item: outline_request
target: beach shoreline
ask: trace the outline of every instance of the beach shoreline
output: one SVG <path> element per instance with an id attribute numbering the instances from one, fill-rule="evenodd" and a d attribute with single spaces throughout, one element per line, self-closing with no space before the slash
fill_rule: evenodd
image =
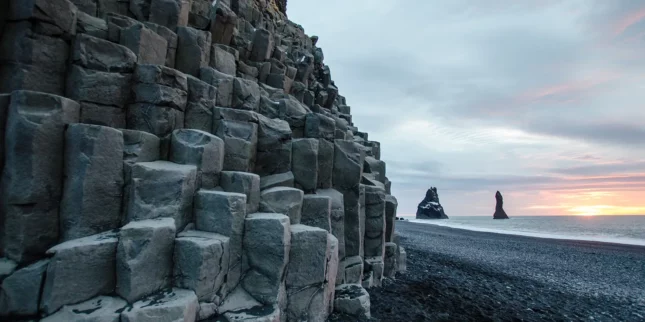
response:
<path id="1" fill-rule="evenodd" d="M 402 221 L 398 221 L 396 229 L 408 256 L 406 273 L 397 275 L 396 280 L 385 280 L 382 288 L 370 289 L 373 321 L 640 321 L 645 320 L 645 247 L 641 246 L 596 242 L 540 238 L 482 232 Z"/>
<path id="2" fill-rule="evenodd" d="M 565 241 L 587 243 L 594 245 L 605 244 L 619 246 L 633 246 L 642 248 L 645 247 L 645 240 L 631 238 L 595 237 L 572 236 L 568 236 L 546 233 L 542 233 L 511 230 L 507 231 L 483 228 L 472 226 L 454 226 L 443 224 L 444 220 L 434 219 L 436 220 L 426 220 L 411 219 L 409 220 L 396 222 L 406 222 L 424 225 L 432 225 L 434 226 L 471 232 L 476 232 L 509 236 L 525 237 L 530 238 L 545 239 L 553 241 Z"/>

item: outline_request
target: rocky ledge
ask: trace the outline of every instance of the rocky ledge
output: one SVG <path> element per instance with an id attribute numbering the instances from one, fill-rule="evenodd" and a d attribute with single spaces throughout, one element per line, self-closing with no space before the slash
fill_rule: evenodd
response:
<path id="1" fill-rule="evenodd" d="M 406 253 L 393 242 L 397 202 L 391 194 L 379 142 L 369 140 L 353 123 L 350 107 L 335 85 L 316 37 L 307 37 L 302 27 L 286 19 L 286 0 L 8 0 L 0 6 L 0 258 L 0 320 L 87 321 L 226 321 L 324 321 L 332 310 L 355 316 L 369 316 L 369 297 L 364 288 L 379 287 L 384 276 L 395 276 Z"/>
<path id="2" fill-rule="evenodd" d="M 498 190 L 495 195 L 496 203 L 495 211 L 493 217 L 495 219 L 509 219 L 508 215 L 506 213 L 503 208 L 503 197 L 502 195 Z"/>
<path id="3" fill-rule="evenodd" d="M 448 217 L 445 213 L 443 208 L 440 203 L 436 187 L 431 187 L 427 192 L 425 197 L 418 206 L 416 215 L 416 219 L 448 219 Z"/>

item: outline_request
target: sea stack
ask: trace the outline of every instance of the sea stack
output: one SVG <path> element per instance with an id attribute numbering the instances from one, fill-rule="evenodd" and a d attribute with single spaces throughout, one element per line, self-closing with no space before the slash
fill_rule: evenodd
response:
<path id="1" fill-rule="evenodd" d="M 440 203 L 436 187 L 431 187 L 427 192 L 425 197 L 418 207 L 416 215 L 416 219 L 448 219 L 448 217 L 445 213 L 443 208 Z"/>
<path id="2" fill-rule="evenodd" d="M 493 220 L 494 219 L 509 219 L 503 208 L 503 197 L 502 195 L 498 190 L 495 195 L 496 202 L 496 206 L 494 216 Z"/>

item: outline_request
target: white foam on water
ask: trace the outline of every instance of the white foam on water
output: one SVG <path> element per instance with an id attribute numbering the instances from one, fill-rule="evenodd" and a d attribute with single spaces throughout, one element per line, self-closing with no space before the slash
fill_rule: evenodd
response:
<path id="1" fill-rule="evenodd" d="M 530 237 L 541 238 L 568 240 L 586 241 L 599 242 L 628 245 L 645 246 L 645 240 L 635 238 L 621 237 L 597 236 L 573 235 L 568 235 L 548 233 L 513 230 L 506 230 L 485 228 L 451 222 L 449 220 L 436 220 L 414 219 L 409 219 L 409 222 L 419 223 L 466 230 L 472 231 L 494 233 L 508 235 L 513 235 Z"/>

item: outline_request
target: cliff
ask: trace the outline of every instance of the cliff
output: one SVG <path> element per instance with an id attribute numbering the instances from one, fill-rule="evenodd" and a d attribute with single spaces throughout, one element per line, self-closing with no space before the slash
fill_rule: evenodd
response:
<path id="1" fill-rule="evenodd" d="M 0 319 L 56 321 L 117 320 L 135 322 L 167 320 L 198 321 L 324 321 L 332 310 L 369 317 L 369 296 L 361 286 L 378 287 L 385 275 L 393 277 L 406 254 L 393 243 L 397 203 L 390 190 L 379 142 L 372 141 L 352 123 L 351 109 L 335 85 L 315 37 L 307 36 L 302 27 L 286 19 L 286 1 L 276 0 L 9 0 L 0 17 L 0 205 Z"/>
<path id="2" fill-rule="evenodd" d="M 444 209 L 439 200 L 437 189 L 436 187 L 431 187 L 427 192 L 423 200 L 419 203 L 416 215 L 416 219 L 448 219 L 448 216 L 445 214 Z"/>

